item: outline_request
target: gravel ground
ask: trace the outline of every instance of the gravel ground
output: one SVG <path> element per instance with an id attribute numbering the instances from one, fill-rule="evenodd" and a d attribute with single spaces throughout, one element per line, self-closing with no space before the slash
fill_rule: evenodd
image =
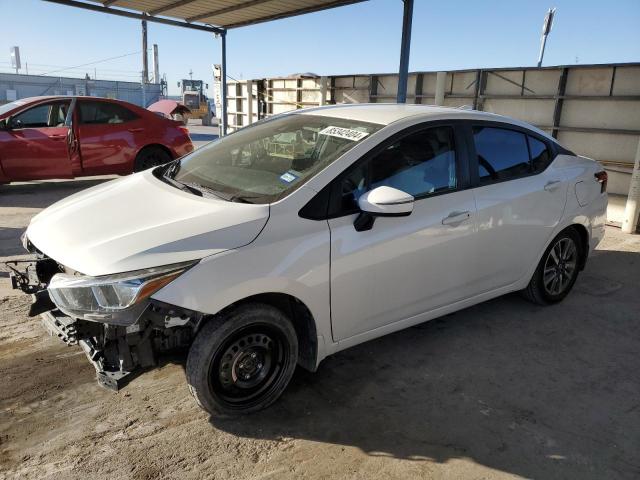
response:
<path id="1" fill-rule="evenodd" d="M 503 478 L 640 478 L 640 246 L 640 239 L 611 228 L 570 295 L 562 304 L 550 307 L 533 306 L 516 295 L 509 295 L 336 354 L 324 361 L 315 375 L 299 369 L 282 399 L 266 412 L 231 421 L 212 420 L 195 405 L 186 388 L 183 355 L 164 359 L 161 367 L 143 374 L 117 394 L 96 385 L 93 370 L 78 347 L 67 347 L 45 333 L 37 319 L 27 317 L 29 298 L 11 293 L 5 271 L 0 275 L 0 478 L 67 479 L 122 478 L 238 479 Z M 23 253 L 17 239 L 31 216 L 53 201 L 105 179 L 0 186 L 0 258 Z"/>

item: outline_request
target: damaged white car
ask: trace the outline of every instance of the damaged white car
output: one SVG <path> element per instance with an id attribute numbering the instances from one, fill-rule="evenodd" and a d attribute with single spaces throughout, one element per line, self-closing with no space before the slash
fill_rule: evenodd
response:
<path id="1" fill-rule="evenodd" d="M 262 409 L 280 397 L 297 365 L 313 371 L 328 354 L 513 291 L 522 290 L 529 299 L 541 304 L 559 302 L 569 293 L 589 254 L 604 236 L 607 174 L 597 162 L 572 154 L 544 132 L 518 121 L 487 113 L 413 105 L 349 105 L 297 111 L 254 124 L 169 164 L 97 186 L 59 201 L 33 218 L 23 240 L 33 259 L 9 261 L 14 287 L 34 295 L 31 315 L 41 314 L 46 327 L 66 343 L 81 346 L 96 369 L 99 383 L 118 390 L 135 374 L 155 365 L 160 354 L 175 349 L 188 349 L 186 372 L 190 389 L 201 406 L 214 415 L 242 414 Z"/>

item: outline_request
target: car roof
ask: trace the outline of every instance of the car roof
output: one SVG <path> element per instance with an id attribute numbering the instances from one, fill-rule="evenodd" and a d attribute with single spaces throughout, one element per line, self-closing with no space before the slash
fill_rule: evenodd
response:
<path id="1" fill-rule="evenodd" d="M 445 107 L 429 105 L 378 103 L 373 104 L 343 104 L 298 110 L 294 113 L 322 116 L 387 125 L 409 117 L 422 117 L 425 121 L 439 119 L 481 120 L 508 123 L 527 128 L 545 136 L 550 137 L 547 133 L 531 125 L 516 119 L 492 113 L 461 108 Z"/>
<path id="2" fill-rule="evenodd" d="M 138 114 L 143 116 L 148 113 L 153 116 L 147 116 L 147 118 L 163 118 L 155 113 L 132 103 L 123 100 L 92 96 L 68 95 L 51 95 L 47 96 L 38 96 L 22 98 L 10 103 L 14 103 L 16 107 L 2 115 L 10 114 L 26 107 L 27 108 L 49 101 L 78 99 L 113 103 L 122 105 Z"/>
<path id="3" fill-rule="evenodd" d="M 16 100 L 16 102 L 22 102 L 22 104 L 32 103 L 53 100 L 61 100 L 82 99 L 95 100 L 99 101 L 114 102 L 118 102 L 127 104 L 131 103 L 123 100 L 101 97 L 92 96 L 72 95 L 50 95 L 48 96 L 42 96 L 26 97 Z"/>

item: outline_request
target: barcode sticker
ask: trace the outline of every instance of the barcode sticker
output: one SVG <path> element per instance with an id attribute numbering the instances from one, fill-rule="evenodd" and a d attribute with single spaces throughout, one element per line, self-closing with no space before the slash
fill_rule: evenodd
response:
<path id="1" fill-rule="evenodd" d="M 333 126 L 329 126 L 318 133 L 322 135 L 332 136 L 349 140 L 353 141 L 357 141 L 361 140 L 369 134 L 367 132 L 351 129 Z"/>

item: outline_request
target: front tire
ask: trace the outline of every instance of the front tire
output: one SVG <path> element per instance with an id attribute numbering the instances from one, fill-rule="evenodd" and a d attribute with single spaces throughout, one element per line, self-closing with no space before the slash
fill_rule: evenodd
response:
<path id="1" fill-rule="evenodd" d="M 583 246 L 579 234 L 572 228 L 568 228 L 555 237 L 543 255 L 533 276 L 523 294 L 531 302 L 542 305 L 557 303 L 564 299 L 571 290 L 578 276 L 581 255 Z"/>
<path id="2" fill-rule="evenodd" d="M 227 313 L 210 320 L 197 335 L 189 351 L 186 369 L 187 380 L 191 392 L 200 406 L 214 416 L 222 417 L 246 414 L 264 409 L 278 399 L 288 384 L 296 367 L 298 352 L 298 343 L 295 330 L 289 319 L 279 309 L 265 304 L 253 303 L 239 306 Z"/>

